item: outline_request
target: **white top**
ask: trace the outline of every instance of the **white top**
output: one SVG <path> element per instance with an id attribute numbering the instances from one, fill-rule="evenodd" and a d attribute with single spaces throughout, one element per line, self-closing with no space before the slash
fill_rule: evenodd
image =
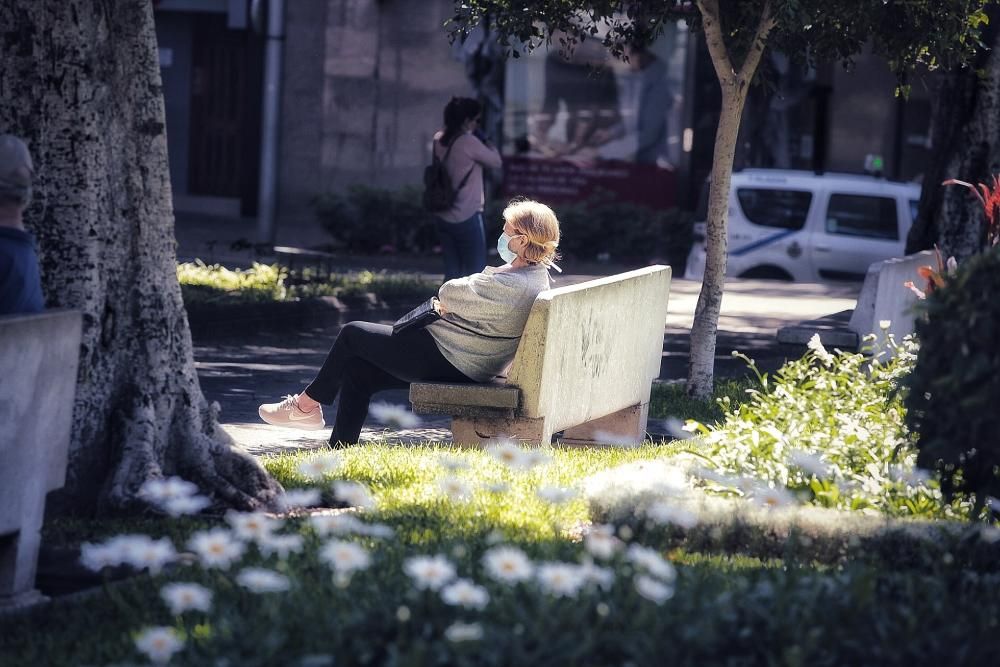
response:
<path id="1" fill-rule="evenodd" d="M 445 317 L 473 330 L 491 336 L 518 337 L 522 334 L 536 296 L 550 287 L 548 270 L 543 264 L 514 269 L 506 265 L 502 267 L 486 267 L 483 272 L 445 282 L 439 290 L 438 297 L 446 312 Z M 465 375 L 476 381 L 485 382 L 502 373 L 513 359 L 520 339 L 489 338 L 438 320 L 427 327 L 443 356 Z"/>
<path id="2" fill-rule="evenodd" d="M 486 145 L 470 132 L 465 132 L 454 138 L 445 165 L 454 187 L 458 187 L 464 177 L 469 174 L 464 186 L 458 191 L 455 203 L 450 209 L 434 214 L 447 222 L 458 223 L 466 220 L 476 213 L 483 210 L 484 204 L 483 167 L 498 168 L 502 166 L 502 159 L 496 148 Z M 443 159 L 449 148 L 439 143 L 443 132 L 439 132 L 434 136 L 433 149 L 438 158 Z"/>

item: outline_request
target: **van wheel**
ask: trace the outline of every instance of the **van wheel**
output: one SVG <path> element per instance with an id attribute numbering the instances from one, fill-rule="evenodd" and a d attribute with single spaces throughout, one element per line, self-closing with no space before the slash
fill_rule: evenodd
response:
<path id="1" fill-rule="evenodd" d="M 794 279 L 788 272 L 781 268 L 769 265 L 762 265 L 750 269 L 737 276 L 741 278 L 756 279 L 774 280 L 781 281 L 790 282 Z"/>

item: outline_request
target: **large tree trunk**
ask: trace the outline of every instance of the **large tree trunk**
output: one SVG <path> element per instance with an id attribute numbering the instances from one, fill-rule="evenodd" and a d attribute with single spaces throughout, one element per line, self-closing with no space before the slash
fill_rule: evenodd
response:
<path id="1" fill-rule="evenodd" d="M 765 2 L 753 45 L 739 70 L 734 69 L 726 46 L 718 9 L 718 0 L 698 0 L 698 7 L 702 14 L 705 38 L 722 90 L 722 105 L 714 148 L 706 230 L 706 265 L 691 332 L 688 374 L 686 390 L 689 395 L 705 399 L 712 395 L 714 380 L 714 370 L 718 325 L 724 288 L 727 253 L 728 198 L 739 127 L 750 83 L 754 77 L 770 31 L 774 25 L 769 2 Z"/>
<path id="2" fill-rule="evenodd" d="M 26 214 L 26 224 L 38 238 L 47 306 L 81 309 L 85 315 L 67 485 L 49 504 L 57 512 L 84 514 L 141 509 L 136 489 L 147 479 L 176 474 L 194 481 L 220 505 L 248 509 L 270 505 L 281 488 L 252 457 L 234 449 L 216 422 L 217 407 L 206 404 L 195 373 L 189 328 L 178 285 L 163 102 L 152 8 L 149 0 L 3 0 L 0 9 L 0 130 L 25 137 L 33 153 L 37 172 L 34 203 Z"/>
<path id="3" fill-rule="evenodd" d="M 906 253 L 912 253 L 938 245 L 945 257 L 953 256 L 961 260 L 983 249 L 984 215 L 978 199 L 964 187 L 941 187 L 942 180 L 953 178 L 978 183 L 991 183 L 992 175 L 1000 172 L 1000 60 L 996 52 L 1000 45 L 1000 31 L 995 24 L 1000 18 L 1000 11 L 993 9 L 990 13 L 992 21 L 982 37 L 990 48 L 982 51 L 974 64 L 946 75 L 937 99 L 934 114 L 933 140 L 934 153 L 925 178 L 918 216 L 907 238 Z"/>

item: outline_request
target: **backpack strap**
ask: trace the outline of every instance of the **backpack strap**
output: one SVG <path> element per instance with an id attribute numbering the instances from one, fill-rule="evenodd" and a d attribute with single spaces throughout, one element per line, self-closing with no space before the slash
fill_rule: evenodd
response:
<path id="1" fill-rule="evenodd" d="M 443 164 L 445 164 L 449 154 L 454 145 L 460 137 L 455 137 L 447 147 L 444 156 L 440 158 L 438 158 L 432 144 L 432 157 L 434 161 L 439 161 Z M 475 162 L 473 165 L 459 183 L 455 189 L 456 194 L 462 189 L 468 180 L 475 166 Z"/>

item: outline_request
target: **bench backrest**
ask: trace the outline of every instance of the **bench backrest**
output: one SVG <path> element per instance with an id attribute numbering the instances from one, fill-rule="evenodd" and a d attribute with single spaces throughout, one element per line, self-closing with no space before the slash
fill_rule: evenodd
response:
<path id="1" fill-rule="evenodd" d="M 544 415 L 551 423 L 554 431 L 584 423 L 638 403 L 648 402 L 652 380 L 659 376 L 671 273 L 669 266 L 652 266 L 642 269 L 543 292 L 536 298 L 508 376 L 508 383 L 519 387 L 521 395 L 520 415 L 531 418 Z"/>

